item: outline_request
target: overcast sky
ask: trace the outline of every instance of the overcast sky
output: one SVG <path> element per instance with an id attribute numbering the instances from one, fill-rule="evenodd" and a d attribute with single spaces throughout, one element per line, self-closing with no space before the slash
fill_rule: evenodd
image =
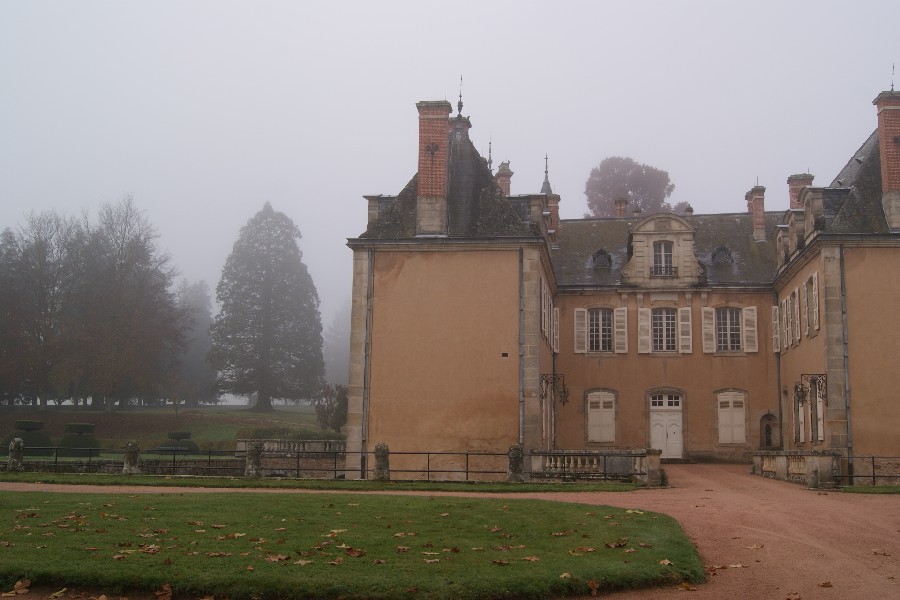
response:
<path id="1" fill-rule="evenodd" d="M 900 58 L 900 3 L 894 0 L 842 2 L 647 2 L 455 1 L 451 2 L 147 1 L 0 1 L 0 228 L 20 226 L 28 212 L 54 209 L 71 216 L 131 194 L 156 228 L 183 277 L 215 285 L 241 226 L 267 202 L 293 219 L 302 232 L 301 249 L 319 290 L 325 326 L 350 296 L 351 254 L 344 242 L 365 230 L 365 194 L 397 194 L 416 170 L 417 101 L 448 99 L 455 105 L 462 74 L 464 113 L 472 119 L 471 139 L 484 155 L 492 138 L 494 164 L 511 161 L 513 194 L 540 190 L 545 154 L 549 155 L 550 178 L 564 218 L 579 218 L 586 210 L 584 185 L 591 169 L 607 156 L 623 155 L 668 171 L 675 186 L 672 202 L 689 201 L 698 213 L 745 211 L 744 193 L 758 182 L 767 187 L 766 209 L 787 208 L 787 175 L 808 170 L 826 186 L 877 125 L 872 99 L 892 84 L 892 62 Z"/>

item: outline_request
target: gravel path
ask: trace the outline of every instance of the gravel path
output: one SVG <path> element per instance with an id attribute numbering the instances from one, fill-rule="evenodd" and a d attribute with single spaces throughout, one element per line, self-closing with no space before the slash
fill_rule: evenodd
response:
<path id="1" fill-rule="evenodd" d="M 631 493 L 536 493 L 508 495 L 519 498 L 542 498 L 556 501 L 601 504 L 663 512 L 676 518 L 699 550 L 705 565 L 725 567 L 711 570 L 709 581 L 692 591 L 668 588 L 619 593 L 612 596 L 618 600 L 654 600 L 687 597 L 694 599 L 723 600 L 748 599 L 773 600 L 854 599 L 877 600 L 900 599 L 900 495 L 862 495 L 810 490 L 798 485 L 751 476 L 746 465 L 666 465 L 672 488 L 639 490 Z M 77 486 L 6 483 L 0 482 L 0 491 L 56 491 L 98 493 L 290 493 L 304 493 L 293 490 L 270 490 Z M 425 493 L 429 495 L 475 495 L 471 494 Z"/>

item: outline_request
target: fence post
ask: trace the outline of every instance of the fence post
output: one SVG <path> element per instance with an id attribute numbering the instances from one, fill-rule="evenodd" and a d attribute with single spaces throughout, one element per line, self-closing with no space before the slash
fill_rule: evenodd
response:
<path id="1" fill-rule="evenodd" d="M 508 457 L 507 482 L 520 483 L 524 481 L 523 473 L 524 467 L 524 453 L 523 446 L 519 444 L 515 444 L 508 449 Z"/>
<path id="2" fill-rule="evenodd" d="M 373 473 L 373 480 L 386 481 L 390 480 L 390 472 L 389 457 L 390 453 L 389 448 L 386 443 L 379 443 L 375 445 L 375 465 Z"/>
<path id="3" fill-rule="evenodd" d="M 126 443 L 124 447 L 124 459 L 122 473 L 125 474 L 140 474 L 139 458 L 140 450 L 138 443 L 132 440 Z"/>
<path id="4" fill-rule="evenodd" d="M 661 451 L 660 449 L 648 448 L 646 451 L 647 466 L 646 473 L 647 478 L 646 483 L 652 486 L 658 486 L 662 484 Z"/>
<path id="5" fill-rule="evenodd" d="M 245 464 L 245 477 L 252 477 L 256 478 L 261 476 L 261 457 L 263 445 L 261 441 L 250 441 L 247 445 Z"/>
<path id="6" fill-rule="evenodd" d="M 24 471 L 24 452 L 25 446 L 23 438 L 14 438 L 10 443 L 8 448 L 9 452 L 8 465 L 8 471 Z"/>

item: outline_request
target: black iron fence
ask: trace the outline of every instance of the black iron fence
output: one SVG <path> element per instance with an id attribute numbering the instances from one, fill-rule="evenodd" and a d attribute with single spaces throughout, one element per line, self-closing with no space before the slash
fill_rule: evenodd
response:
<path id="1" fill-rule="evenodd" d="M 900 485 L 900 456 L 855 456 L 846 460 L 846 465 L 842 469 L 842 473 L 835 476 L 836 483 L 840 485 Z"/>

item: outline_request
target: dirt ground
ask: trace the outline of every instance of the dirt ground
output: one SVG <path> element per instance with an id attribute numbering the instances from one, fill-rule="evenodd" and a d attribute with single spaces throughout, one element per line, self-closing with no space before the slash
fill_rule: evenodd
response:
<path id="1" fill-rule="evenodd" d="M 778 600 L 856 599 L 875 600 L 900 598 L 900 495 L 862 495 L 810 490 L 798 485 L 748 475 L 747 465 L 667 465 L 671 488 L 639 490 L 631 493 L 529 493 L 510 496 L 551 499 L 555 501 L 600 504 L 662 512 L 677 518 L 697 548 L 710 573 L 708 582 L 688 591 L 672 587 L 604 595 L 615 600 L 665 600 L 685 597 L 700 600 L 732 600 L 743 599 Z M 0 483 L 0 491 L 57 491 L 95 493 L 241 493 L 261 491 L 171 488 L 66 486 Z M 61 599 L 99 596 L 96 590 L 70 591 Z M 22 598 L 44 598 L 57 590 L 40 588 Z M 130 594 L 131 600 L 155 599 L 152 594 Z M 291 490 L 265 490 L 274 493 L 304 493 Z M 427 495 L 465 495 L 433 493 Z"/>

